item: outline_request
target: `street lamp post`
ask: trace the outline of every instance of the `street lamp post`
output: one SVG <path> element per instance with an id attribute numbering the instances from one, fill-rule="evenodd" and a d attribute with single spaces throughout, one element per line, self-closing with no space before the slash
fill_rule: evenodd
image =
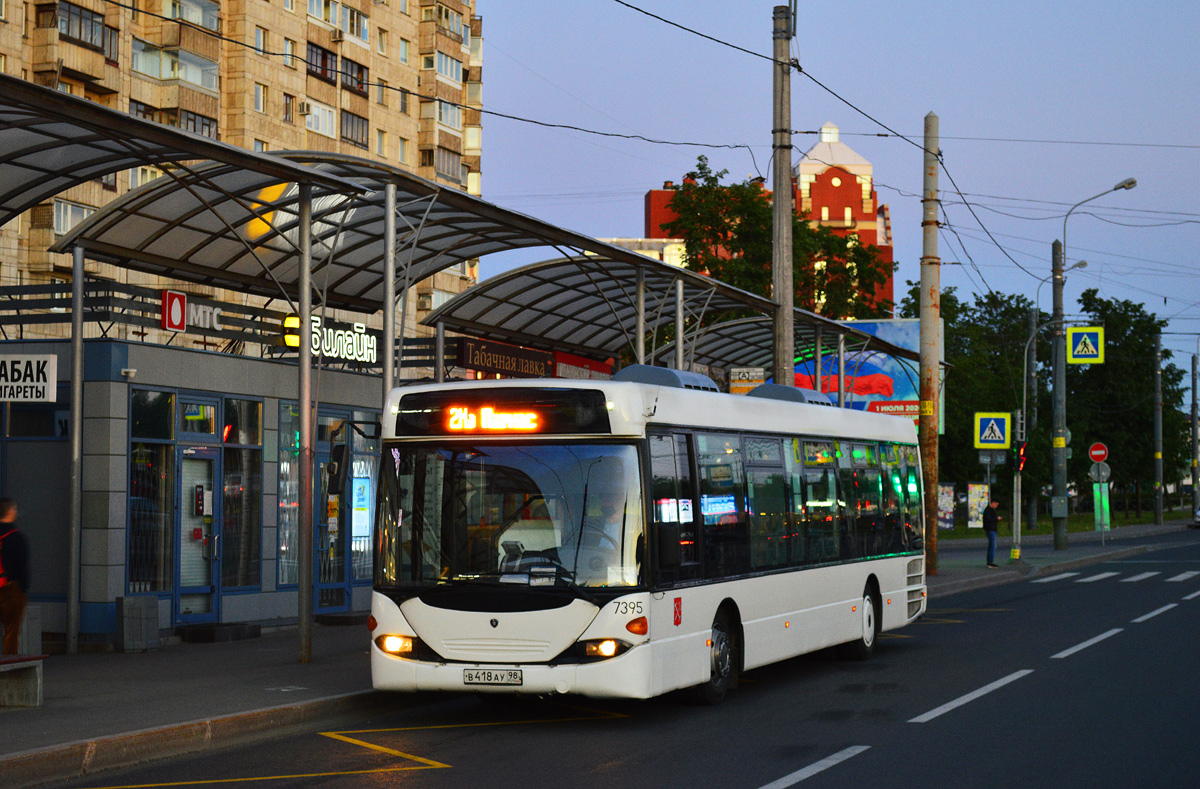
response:
<path id="1" fill-rule="evenodd" d="M 1077 203 L 1070 208 L 1064 217 L 1063 241 L 1052 244 L 1052 273 L 1054 298 L 1053 331 L 1053 422 L 1052 443 L 1053 493 L 1051 501 L 1052 518 L 1054 526 L 1054 550 L 1063 550 L 1067 548 L 1067 445 L 1065 415 L 1065 368 L 1066 362 L 1065 329 L 1063 322 L 1063 266 L 1066 254 L 1066 237 L 1067 221 L 1072 213 L 1080 206 L 1114 191 L 1133 189 L 1136 185 L 1136 180 L 1129 177 L 1107 190 Z"/>

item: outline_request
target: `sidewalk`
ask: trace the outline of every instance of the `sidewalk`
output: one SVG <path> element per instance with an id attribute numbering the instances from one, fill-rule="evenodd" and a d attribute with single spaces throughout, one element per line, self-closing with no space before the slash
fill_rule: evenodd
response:
<path id="1" fill-rule="evenodd" d="M 98 770 L 235 743 L 256 733 L 328 718 L 365 715 L 413 702 L 371 690 L 366 626 L 313 626 L 312 662 L 300 665 L 298 631 L 287 628 L 249 640 L 211 644 L 181 644 L 146 653 L 89 653 L 49 657 L 44 663 L 44 706 L 39 708 L 0 708 L 0 772 L 7 789 L 65 780 Z M 986 542 L 983 538 L 939 541 L 939 575 L 927 577 L 930 599 L 1147 551 L 1146 537 L 1186 529 L 1186 520 L 1158 526 L 1142 525 L 1112 530 L 1102 548 L 1098 534 L 1071 534 L 1067 551 L 1054 551 L 1051 536 L 1024 538 L 1020 563 L 1009 563 L 1011 538 L 1002 537 L 996 554 L 1001 570 L 984 568 Z"/>

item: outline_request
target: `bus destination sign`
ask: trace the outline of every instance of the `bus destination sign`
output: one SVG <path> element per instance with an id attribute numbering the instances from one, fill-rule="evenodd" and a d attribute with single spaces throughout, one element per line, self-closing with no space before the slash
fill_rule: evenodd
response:
<path id="1" fill-rule="evenodd" d="M 491 407 L 484 406 L 476 410 L 466 407 L 452 407 L 448 407 L 447 429 L 451 432 L 502 431 L 520 432 L 537 431 L 539 427 L 539 415 L 535 412 L 509 412 L 497 411 Z"/>

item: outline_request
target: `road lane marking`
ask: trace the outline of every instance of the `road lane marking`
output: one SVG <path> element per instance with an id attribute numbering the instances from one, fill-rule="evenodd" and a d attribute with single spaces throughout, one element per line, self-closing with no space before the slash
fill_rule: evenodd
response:
<path id="1" fill-rule="evenodd" d="M 1031 583 L 1048 583 L 1076 576 L 1081 573 L 1075 572 L 1065 572 L 1059 574 L 1031 581 Z"/>
<path id="2" fill-rule="evenodd" d="M 1082 650 L 1094 645 L 1123 631 L 1123 628 L 1115 628 L 1102 634 L 1052 656 L 1051 659 L 1062 659 L 1070 656 Z"/>
<path id="3" fill-rule="evenodd" d="M 1105 572 L 1095 575 L 1078 579 L 1075 583 L 1090 583 L 1099 581 L 1108 578 L 1121 574 L 1117 572 Z"/>
<path id="4" fill-rule="evenodd" d="M 784 789 L 802 781 L 853 757 L 869 749 L 869 745 L 852 746 L 804 768 L 763 786 L 761 789 Z"/>
<path id="5" fill-rule="evenodd" d="M 1122 583 L 1129 583 L 1138 582 L 1160 574 L 1158 571 L 1151 571 L 1138 574 L 1121 580 Z"/>
<path id="6" fill-rule="evenodd" d="M 1200 571 L 1187 571 L 1170 578 L 1166 579 L 1166 582 L 1184 582 L 1200 574 Z"/>
<path id="7" fill-rule="evenodd" d="M 1137 618 L 1132 620 L 1133 623 L 1141 623 L 1146 621 L 1173 608 L 1177 607 L 1178 603 L 1171 603 Z"/>
<path id="8" fill-rule="evenodd" d="M 1003 678 L 956 699 L 908 721 L 912 723 L 925 723 L 983 696 L 1029 674 L 1033 673 L 1032 670 L 1020 670 Z"/>
<path id="9" fill-rule="evenodd" d="M 1196 591 L 1184 597 L 1183 600 L 1191 600 L 1200 597 L 1200 591 Z"/>

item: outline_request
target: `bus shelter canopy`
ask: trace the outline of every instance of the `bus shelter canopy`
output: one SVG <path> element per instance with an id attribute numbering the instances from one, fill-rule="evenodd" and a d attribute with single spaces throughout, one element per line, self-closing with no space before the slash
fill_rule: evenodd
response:
<path id="1" fill-rule="evenodd" d="M 445 268 L 492 253 L 531 247 L 550 247 L 574 254 L 581 252 L 629 262 L 646 259 L 635 253 L 498 206 L 386 164 L 340 154 L 317 152 L 280 152 L 275 157 L 325 175 L 351 181 L 367 191 L 361 195 L 328 195 L 312 201 L 312 284 L 319 302 L 370 314 L 381 308 L 384 297 L 386 186 L 396 187 L 396 265 L 398 285 L 411 285 Z M 81 245 L 89 258 L 207 286 L 228 288 L 269 296 L 296 289 L 299 254 L 297 246 L 299 191 L 296 186 L 279 185 L 278 180 L 226 164 L 206 163 L 187 172 L 176 172 L 131 191 L 81 223 L 53 247 L 56 252 Z"/>
<path id="2" fill-rule="evenodd" d="M 742 312 L 773 312 L 775 305 L 769 300 L 705 276 L 637 254 L 618 260 L 594 256 L 560 258 L 527 265 L 490 278 L 455 297 L 430 314 L 422 323 L 433 326 L 442 323 L 446 329 L 477 337 L 548 350 L 561 349 L 592 357 L 607 356 L 635 347 L 638 304 L 636 296 L 639 271 L 644 286 L 644 321 L 647 333 L 674 322 L 677 305 L 691 318 Z M 682 305 L 677 302 L 677 283 L 682 283 Z"/>
<path id="3" fill-rule="evenodd" d="M 69 188 L 124 170 L 145 165 L 212 160 L 253 171 L 276 182 L 305 182 L 327 191 L 350 193 L 362 190 L 358 185 L 267 154 L 251 152 L 197 134 L 138 118 L 91 101 L 42 87 L 12 76 L 0 74 L 0 225 Z"/>

